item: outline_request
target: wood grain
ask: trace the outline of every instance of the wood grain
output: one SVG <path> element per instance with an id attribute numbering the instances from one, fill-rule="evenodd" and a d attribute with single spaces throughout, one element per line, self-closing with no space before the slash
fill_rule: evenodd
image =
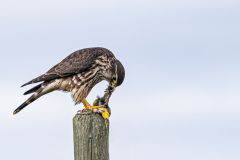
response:
<path id="1" fill-rule="evenodd" d="M 107 127 L 106 128 L 104 119 L 102 118 L 100 114 L 89 112 L 91 111 L 85 111 L 82 113 L 77 113 L 73 119 L 73 123 L 74 145 L 74 160 L 109 160 L 109 127 Z"/>

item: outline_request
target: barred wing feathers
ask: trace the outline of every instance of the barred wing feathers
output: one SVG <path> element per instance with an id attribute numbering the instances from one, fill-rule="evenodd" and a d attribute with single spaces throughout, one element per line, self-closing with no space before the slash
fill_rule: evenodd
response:
<path id="1" fill-rule="evenodd" d="M 22 87 L 30 84 L 39 82 L 43 81 L 45 82 L 64 77 L 66 77 L 85 71 L 91 67 L 97 57 L 103 54 L 104 53 L 98 50 L 104 50 L 101 48 L 87 48 L 85 49 L 79 50 L 74 52 L 68 56 L 59 63 L 53 67 L 48 71 L 44 74 L 22 85 Z"/>

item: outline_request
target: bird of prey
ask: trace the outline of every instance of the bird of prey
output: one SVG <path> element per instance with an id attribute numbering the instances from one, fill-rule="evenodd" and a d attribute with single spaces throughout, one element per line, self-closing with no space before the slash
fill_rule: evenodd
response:
<path id="1" fill-rule="evenodd" d="M 107 108 L 110 96 L 117 86 L 120 86 L 124 80 L 125 76 L 125 70 L 123 66 L 119 60 L 117 60 L 112 52 L 105 48 L 97 47 L 93 48 L 87 48 L 76 51 L 71 54 L 64 59 L 59 63 L 54 66 L 48 71 L 44 74 L 39 76 L 28 82 L 22 85 L 22 87 L 31 84 L 39 82 L 42 82 L 24 93 L 24 95 L 33 94 L 12 113 L 15 114 L 40 97 L 44 95 L 53 91 L 59 90 L 69 92 L 71 92 L 72 98 L 75 104 L 83 103 L 85 109 L 95 111 L 102 114 L 102 115 L 105 120 L 109 118 L 110 114 Z M 104 97 L 100 100 L 104 101 L 99 105 L 97 105 L 101 103 L 95 102 L 92 106 L 87 102 L 86 98 L 90 92 L 93 87 L 102 80 L 105 80 L 109 82 L 109 85 L 105 91 Z"/>

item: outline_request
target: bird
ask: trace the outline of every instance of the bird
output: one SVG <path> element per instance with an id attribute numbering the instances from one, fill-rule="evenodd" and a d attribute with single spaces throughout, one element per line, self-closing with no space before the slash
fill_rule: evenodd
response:
<path id="1" fill-rule="evenodd" d="M 65 58 L 59 63 L 54 66 L 49 70 L 45 73 L 20 86 L 22 87 L 35 83 L 40 83 L 24 93 L 24 95 L 32 94 L 26 101 L 22 103 L 19 107 L 14 110 L 13 114 L 17 114 L 19 112 L 31 103 L 36 100 L 42 96 L 54 91 L 59 91 L 70 92 L 72 98 L 76 105 L 82 103 L 85 110 L 91 110 L 95 112 L 101 113 L 104 120 L 109 119 L 110 115 L 108 107 L 108 103 L 110 98 L 116 87 L 120 86 L 123 82 L 125 77 L 125 71 L 124 67 L 121 62 L 117 59 L 111 51 L 105 48 L 101 47 L 94 47 L 90 48 L 86 48 L 78 50 L 72 53 Z M 108 86 L 103 97 L 98 99 L 91 105 L 86 99 L 92 88 L 97 84 L 104 80 L 108 82 Z M 101 104 L 99 103 L 101 100 Z"/>

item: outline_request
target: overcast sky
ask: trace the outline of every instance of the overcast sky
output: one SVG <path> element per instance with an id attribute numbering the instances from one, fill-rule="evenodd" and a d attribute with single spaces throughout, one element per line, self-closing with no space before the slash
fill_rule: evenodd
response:
<path id="1" fill-rule="evenodd" d="M 71 99 L 70 94 L 58 92 L 52 93 L 41 98 L 33 103 L 16 116 L 12 116 L 12 111 L 28 97 L 21 94 L 30 87 L 20 88 L 22 84 L 43 73 L 75 50 L 87 47 L 101 46 L 110 49 L 124 65 L 126 70 L 126 78 L 123 84 L 116 90 L 110 102 L 112 113 L 110 120 L 110 159 L 115 160 L 134 160 L 158 159 L 171 160 L 240 160 L 240 154 L 240 62 L 240 9 L 240 1 L 234 0 L 141 0 L 127 0 L 107 1 L 92 0 L 83 2 L 70 0 L 43 0 L 39 1 L 20 0 L 2 1 L 0 7 L 0 56 L 1 86 L 0 97 L 1 101 L 0 118 L 0 159 L 9 160 L 19 159 L 23 160 L 55 160 L 73 160 L 72 119 L 78 109 L 82 109 L 82 105 L 75 106 Z M 97 95 L 102 95 L 107 83 L 103 82 L 94 88 L 88 99 L 91 103 Z"/>

